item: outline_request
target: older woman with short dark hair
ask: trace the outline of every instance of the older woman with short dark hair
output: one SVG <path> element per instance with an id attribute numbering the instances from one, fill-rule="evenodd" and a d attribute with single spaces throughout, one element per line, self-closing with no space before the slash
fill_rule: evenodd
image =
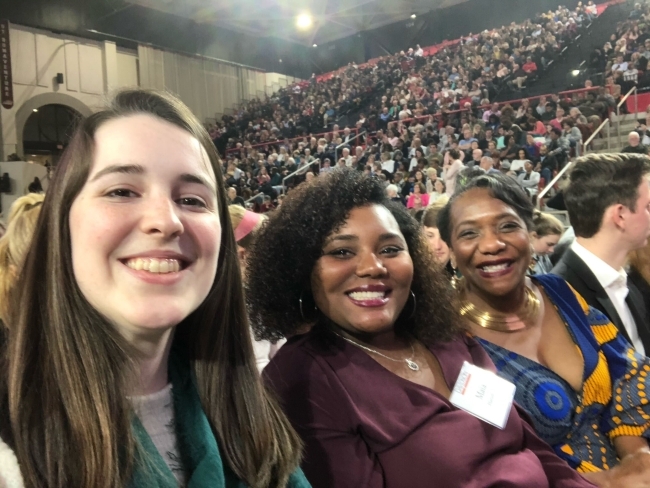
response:
<path id="1" fill-rule="evenodd" d="M 470 181 L 455 194 L 438 217 L 439 232 L 449 246 L 462 277 L 457 286 L 459 311 L 465 319 L 465 324 L 478 339 L 496 365 L 500 376 L 517 384 L 515 399 L 530 415 L 537 432 L 568 463 L 600 486 L 644 486 L 650 474 L 648 442 L 650 438 L 650 404 L 645 394 L 650 387 L 650 359 L 638 354 L 605 315 L 587 305 L 584 299 L 560 277 L 553 275 L 527 276 L 533 251 L 529 232 L 534 230 L 534 213 L 530 200 L 516 181 L 505 175 L 481 175 Z"/>

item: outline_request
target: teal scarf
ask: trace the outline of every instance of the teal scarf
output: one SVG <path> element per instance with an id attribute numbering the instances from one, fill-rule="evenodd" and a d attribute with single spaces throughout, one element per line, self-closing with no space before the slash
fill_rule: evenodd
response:
<path id="1" fill-rule="evenodd" d="M 207 418 L 202 409 L 198 393 L 194 384 L 188 362 L 181 360 L 172 353 L 170 360 L 169 373 L 172 386 L 178 446 L 187 475 L 187 488 L 245 488 L 247 485 L 235 475 L 231 469 L 222 461 L 218 444 L 213 434 Z M 134 473 L 129 488 L 178 488 L 178 482 L 153 443 L 140 421 L 136 416 L 133 422 L 133 430 L 141 450 L 136 460 Z M 311 488 L 309 483 L 299 468 L 290 478 L 287 488 Z"/>

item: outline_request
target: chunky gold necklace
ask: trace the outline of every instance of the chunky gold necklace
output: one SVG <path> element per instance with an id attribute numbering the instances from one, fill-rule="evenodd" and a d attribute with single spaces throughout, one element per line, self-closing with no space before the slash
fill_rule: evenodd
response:
<path id="1" fill-rule="evenodd" d="M 484 328 L 501 332 L 515 332 L 526 328 L 537 319 L 540 308 L 540 302 L 534 292 L 529 286 L 525 285 L 525 294 L 524 303 L 520 309 L 514 313 L 508 314 L 497 312 L 492 312 L 480 309 L 467 299 L 466 288 L 464 279 L 460 279 L 458 290 L 460 301 L 460 314 L 477 325 Z"/>

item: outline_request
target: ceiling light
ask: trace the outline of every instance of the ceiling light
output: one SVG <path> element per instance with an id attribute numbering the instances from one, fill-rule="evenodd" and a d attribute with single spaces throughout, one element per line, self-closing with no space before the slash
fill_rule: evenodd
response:
<path id="1" fill-rule="evenodd" d="M 412 19 L 415 19 L 417 16 L 415 13 L 410 16 Z"/>
<path id="2" fill-rule="evenodd" d="M 576 77 L 580 74 L 580 70 L 576 69 L 571 72 L 574 77 Z"/>
<path id="3" fill-rule="evenodd" d="M 314 43 L 312 47 L 314 48 L 318 47 L 318 45 Z"/>
<path id="4" fill-rule="evenodd" d="M 296 25 L 299 29 L 304 30 L 305 30 L 312 26 L 313 20 L 310 14 L 304 13 L 297 16 L 296 21 Z"/>
<path id="5" fill-rule="evenodd" d="M 38 110 L 36 107 L 34 110 L 33 108 L 33 112 L 38 112 Z"/>

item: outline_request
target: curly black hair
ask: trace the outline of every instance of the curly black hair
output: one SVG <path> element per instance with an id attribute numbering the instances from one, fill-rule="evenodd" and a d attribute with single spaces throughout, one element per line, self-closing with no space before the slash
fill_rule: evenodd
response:
<path id="1" fill-rule="evenodd" d="M 454 294 L 446 274 L 435 262 L 418 223 L 407 212 L 403 206 L 390 201 L 382 185 L 378 180 L 351 169 L 341 168 L 301 185 L 290 193 L 281 206 L 268 220 L 260 230 L 248 258 L 249 273 L 246 293 L 252 326 L 258 339 L 274 340 L 294 335 L 313 323 L 325 324 L 330 320 L 314 308 L 311 290 L 311 275 L 317 261 L 322 255 L 322 248 L 326 238 L 341 227 L 353 209 L 370 205 L 381 205 L 387 208 L 395 218 L 404 237 L 414 266 L 414 273 L 411 290 L 416 295 L 417 305 L 413 314 L 410 299 L 394 327 L 397 332 L 413 335 L 424 343 L 430 344 L 451 339 L 457 332 L 457 326 L 461 323 L 454 305 Z M 301 311 L 299 302 L 302 298 L 303 302 L 305 317 Z"/>
<path id="2" fill-rule="evenodd" d="M 528 196 L 523 189 L 513 177 L 500 173 L 482 174 L 474 178 L 464 182 L 463 186 L 459 187 L 447 204 L 438 215 L 438 228 L 442 239 L 451 247 L 451 233 L 452 229 L 451 214 L 451 209 L 458 198 L 468 191 L 478 188 L 487 190 L 492 197 L 502 201 L 507 205 L 514 209 L 518 216 L 524 221 L 526 226 L 529 231 L 533 229 L 533 218 L 534 208 Z"/>

